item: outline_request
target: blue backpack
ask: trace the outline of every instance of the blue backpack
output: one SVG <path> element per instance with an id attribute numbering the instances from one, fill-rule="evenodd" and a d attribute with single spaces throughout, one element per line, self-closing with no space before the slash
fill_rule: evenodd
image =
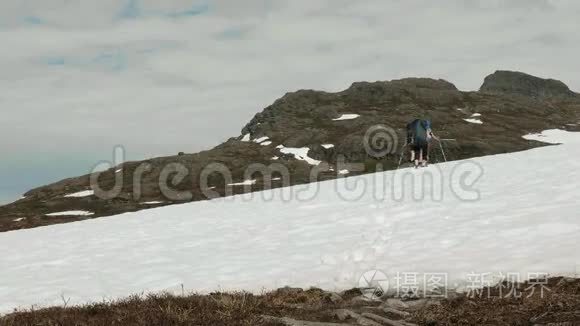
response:
<path id="1" fill-rule="evenodd" d="M 415 119 L 407 125 L 407 144 L 416 144 L 418 145 L 427 143 L 428 135 L 428 130 L 431 129 L 431 122 L 428 120 L 419 119 Z"/>

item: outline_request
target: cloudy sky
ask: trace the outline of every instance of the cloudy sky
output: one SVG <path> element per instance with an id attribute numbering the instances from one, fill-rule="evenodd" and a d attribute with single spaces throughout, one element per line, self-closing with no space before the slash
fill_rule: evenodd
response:
<path id="1" fill-rule="evenodd" d="M 463 90 L 476 90 L 486 75 L 497 69 L 520 70 L 540 76 L 561 79 L 575 90 L 580 90 L 579 58 L 580 54 L 579 18 L 580 2 L 572 0 L 348 0 L 54 0 L 0 0 L 0 150 L 0 201 L 10 201 L 32 187 L 70 176 L 87 173 L 98 161 L 111 159 L 113 146 L 119 144 L 125 147 L 128 159 L 174 154 L 180 151 L 193 152 L 213 146 L 231 136 L 237 136 L 241 128 L 253 115 L 288 91 L 306 88 L 334 91 L 345 89 L 354 81 L 388 80 L 411 76 L 445 78 Z"/>

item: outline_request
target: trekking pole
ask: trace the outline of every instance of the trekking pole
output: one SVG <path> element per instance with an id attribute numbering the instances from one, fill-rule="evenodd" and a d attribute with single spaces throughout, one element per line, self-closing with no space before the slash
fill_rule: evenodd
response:
<path id="1" fill-rule="evenodd" d="M 401 151 L 400 158 L 398 163 L 397 170 L 398 170 L 401 164 L 403 156 L 405 152 L 405 150 L 408 145 L 409 144 L 405 144 L 402 149 Z"/>
<path id="2" fill-rule="evenodd" d="M 443 142 L 439 141 L 440 148 L 445 162 L 447 162 L 446 156 L 443 148 L 442 143 Z"/>
<path id="3" fill-rule="evenodd" d="M 440 161 L 439 154 L 435 153 L 437 152 L 433 150 L 432 146 L 429 146 L 429 153 L 428 157 L 436 163 L 440 163 Z M 429 165 L 432 162 L 428 162 Z"/>

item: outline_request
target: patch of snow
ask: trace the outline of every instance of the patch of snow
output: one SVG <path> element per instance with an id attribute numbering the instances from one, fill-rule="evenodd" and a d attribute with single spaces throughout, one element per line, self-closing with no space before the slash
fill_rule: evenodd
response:
<path id="1" fill-rule="evenodd" d="M 479 113 L 475 113 L 470 116 L 472 117 L 478 117 L 483 116 Z"/>
<path id="2" fill-rule="evenodd" d="M 74 211 L 68 211 L 58 212 L 46 214 L 44 215 L 48 216 L 90 216 L 95 214 L 93 212 L 78 210 L 72 210 Z"/>
<path id="3" fill-rule="evenodd" d="M 278 149 L 284 148 L 284 146 L 283 145 L 279 145 L 275 147 Z"/>
<path id="4" fill-rule="evenodd" d="M 260 144 L 260 145 L 265 146 L 267 146 L 273 143 L 270 141 L 265 141 Z"/>
<path id="5" fill-rule="evenodd" d="M 245 134 L 241 140 L 243 142 L 249 142 L 250 140 L 250 134 L 248 133 L 246 134 Z"/>
<path id="6" fill-rule="evenodd" d="M 24 220 L 26 218 L 16 218 L 18 219 L 14 219 L 13 222 L 20 222 Z"/>
<path id="7" fill-rule="evenodd" d="M 249 185 L 253 185 L 258 181 L 255 179 L 251 179 L 253 180 L 246 180 L 242 182 L 237 183 L 233 183 L 227 185 L 229 186 L 242 186 Z"/>
<path id="8" fill-rule="evenodd" d="M 256 143 L 261 143 L 269 139 L 269 137 L 265 136 L 258 138 L 253 141 Z"/>
<path id="9" fill-rule="evenodd" d="M 462 119 L 469 123 L 478 124 L 482 124 L 484 123 L 480 120 L 478 119 L 474 119 L 468 118 L 470 119 Z"/>
<path id="10" fill-rule="evenodd" d="M 361 115 L 357 114 L 343 114 L 338 118 L 333 119 L 331 120 L 336 121 L 349 120 L 358 118 Z"/>
<path id="11" fill-rule="evenodd" d="M 140 204 L 149 205 L 154 205 L 166 203 L 163 201 L 150 201 L 148 202 L 144 202 Z"/>
<path id="12" fill-rule="evenodd" d="M 565 148 L 574 144 L 576 145 L 580 144 L 576 135 L 580 135 L 580 133 L 576 132 L 570 132 L 558 129 L 549 129 L 551 130 L 546 130 L 540 133 L 534 133 L 521 136 L 525 139 L 530 140 L 535 140 L 547 143 L 554 144 L 563 144 Z M 559 149 L 563 146 L 558 146 Z"/>
<path id="13" fill-rule="evenodd" d="M 273 160 L 277 160 L 280 158 L 278 156 L 274 156 L 270 159 Z"/>
<path id="14" fill-rule="evenodd" d="M 306 161 L 308 164 L 316 166 L 322 162 L 309 157 L 307 155 L 310 149 L 308 147 L 298 148 L 282 147 L 279 151 L 285 154 L 293 154 L 296 159 Z"/>
<path id="15" fill-rule="evenodd" d="M 78 192 L 65 195 L 64 197 L 74 197 L 78 198 L 90 196 L 94 195 L 94 191 L 92 190 L 84 190 Z"/>
<path id="16" fill-rule="evenodd" d="M 273 181 L 277 181 L 281 180 L 281 177 L 277 177 L 270 179 Z"/>
<path id="17" fill-rule="evenodd" d="M 563 145 L 542 147 L 520 152 L 482 157 L 433 165 L 425 170 L 404 169 L 340 179 L 350 187 L 360 182 L 373 187 L 355 200 L 347 200 L 353 193 L 332 180 L 318 183 L 315 196 L 309 200 L 294 195 L 306 185 L 273 189 L 257 193 L 156 208 L 74 223 L 3 233 L 0 237 L 0 257 L 6 262 L 0 270 L 0 311 L 5 312 L 34 305 L 62 305 L 62 297 L 70 298 L 70 305 L 124 297 L 136 293 L 160 292 L 170 288 L 179 293 L 181 283 L 188 290 L 204 293 L 219 290 L 245 290 L 257 293 L 287 285 L 306 288 L 312 286 L 337 291 L 358 287 L 359 280 L 368 270 L 382 270 L 392 282 L 397 272 L 432 273 L 446 273 L 446 280 L 451 288 L 469 285 L 470 273 L 519 273 L 524 281 L 533 272 L 561 275 L 575 274 L 580 259 L 578 190 L 580 186 L 580 133 L 551 130 L 542 133 L 540 139 Z M 424 198 L 419 203 L 414 195 L 417 191 L 432 191 L 430 182 L 418 184 L 429 188 L 420 190 L 412 179 L 395 190 L 386 185 L 381 199 L 373 186 L 377 180 L 388 180 L 402 173 L 430 177 L 434 168 L 448 182 L 461 166 L 465 169 L 476 166 L 484 167 L 484 172 L 472 188 L 479 193 L 479 199 L 470 201 L 459 198 L 446 187 L 440 199 Z M 394 191 L 408 194 L 399 200 L 391 201 Z M 87 279 L 101 280 L 88 284 Z"/>
<path id="18" fill-rule="evenodd" d="M 321 146 L 326 149 L 334 148 L 336 146 L 333 144 L 322 144 Z"/>
<path id="19" fill-rule="evenodd" d="M 343 175 L 350 173 L 350 171 L 346 169 L 344 169 L 339 171 L 338 170 L 338 174 Z"/>
<path id="20" fill-rule="evenodd" d="M 118 169 L 114 172 L 117 173 L 118 173 L 122 171 L 122 169 Z"/>
<path id="21" fill-rule="evenodd" d="M 529 134 L 522 136 L 522 137 L 527 140 L 531 140 L 552 144 L 557 144 L 561 143 L 557 139 L 553 137 L 549 137 L 545 132 L 542 133 L 537 133 Z"/>

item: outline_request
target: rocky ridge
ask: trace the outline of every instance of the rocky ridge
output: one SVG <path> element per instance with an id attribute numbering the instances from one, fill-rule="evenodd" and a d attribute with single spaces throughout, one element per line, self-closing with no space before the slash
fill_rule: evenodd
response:
<path id="1" fill-rule="evenodd" d="M 100 217 L 160 206 L 199 200 L 268 188 L 375 172 L 378 164 L 385 170 L 397 168 L 404 139 L 405 124 L 415 118 L 431 118 L 438 137 L 452 140 L 444 142 L 447 160 L 458 160 L 472 157 L 525 150 L 546 144 L 522 139 L 523 135 L 553 128 L 558 128 L 576 131 L 580 130 L 580 97 L 561 82 L 543 79 L 517 72 L 499 71 L 486 78 L 479 92 L 462 92 L 448 81 L 423 78 L 409 78 L 398 80 L 354 83 L 344 91 L 333 93 L 305 90 L 288 93 L 255 115 L 253 119 L 242 128 L 241 134 L 209 150 L 196 153 L 154 158 L 139 162 L 126 162 L 100 173 L 97 185 L 102 189 L 115 189 L 115 184 L 119 184 L 116 194 L 108 197 L 98 189 L 91 189 L 91 174 L 67 179 L 31 190 L 22 199 L 0 208 L 0 231 L 5 231 Z M 391 146 L 388 151 L 369 155 L 367 131 L 377 125 L 388 126 L 386 144 Z M 258 174 L 246 175 L 247 168 L 256 164 L 267 166 L 277 165 L 288 172 L 289 180 L 280 177 L 279 168 L 271 177 Z M 230 171 L 226 175 L 214 173 L 208 175 L 206 185 L 199 181 L 209 165 Z M 340 167 L 340 162 L 358 164 L 359 168 L 346 171 Z M 432 162 L 439 162 L 444 159 L 435 150 L 432 154 Z M 311 180 L 311 171 L 316 166 L 318 172 L 315 180 Z M 169 180 L 165 188 L 159 182 L 162 177 Z"/>

